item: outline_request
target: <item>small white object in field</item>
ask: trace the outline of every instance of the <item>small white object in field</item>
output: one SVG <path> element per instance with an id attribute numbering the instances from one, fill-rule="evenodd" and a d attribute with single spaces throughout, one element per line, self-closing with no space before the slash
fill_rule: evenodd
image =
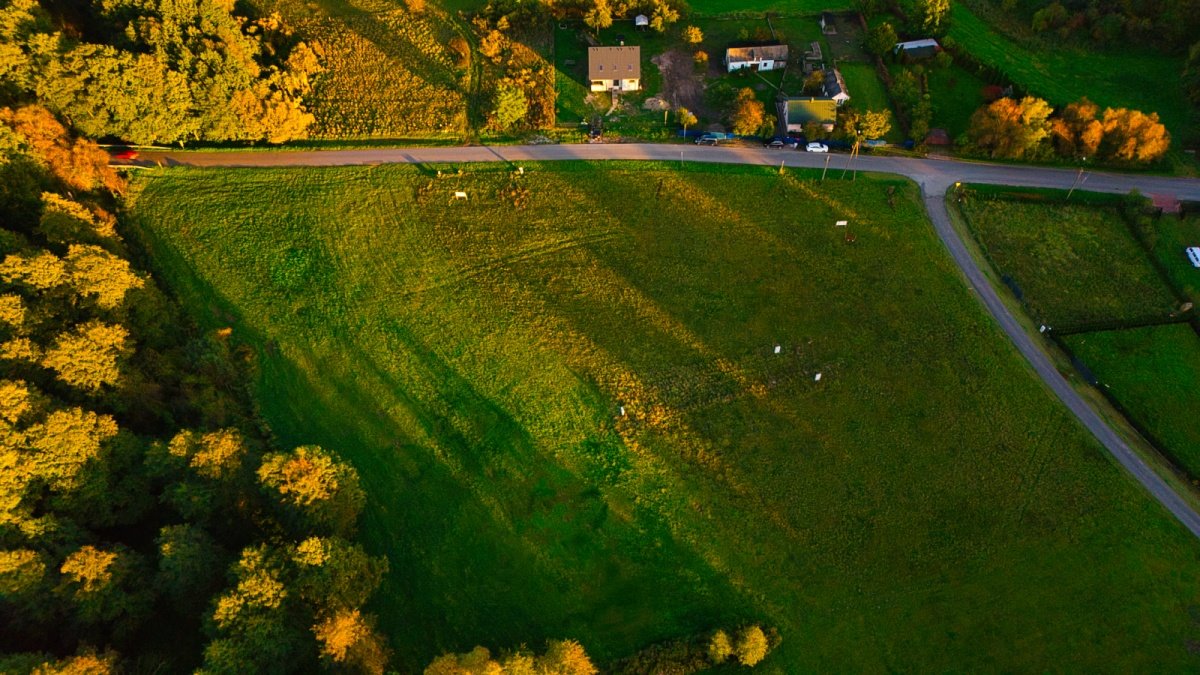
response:
<path id="1" fill-rule="evenodd" d="M 822 378 L 822 373 L 817 373 L 815 376 L 814 381 L 820 381 Z"/>
<path id="2" fill-rule="evenodd" d="M 848 225 L 848 221 L 846 220 L 839 220 L 835 222 L 835 227 L 847 227 Z"/>
<path id="3" fill-rule="evenodd" d="M 463 191 L 455 191 L 454 194 L 454 200 L 464 200 L 468 199 L 467 193 Z"/>
<path id="4" fill-rule="evenodd" d="M 625 408 L 624 406 L 620 406 L 620 414 L 621 416 L 625 416 L 626 415 Z"/>
<path id="5" fill-rule="evenodd" d="M 774 353 L 776 354 L 780 354 L 781 352 L 781 345 L 776 345 L 774 348 Z"/>
<path id="6" fill-rule="evenodd" d="M 520 175 L 524 175 L 524 168 L 522 167 L 518 167 L 518 174 Z"/>
<path id="7" fill-rule="evenodd" d="M 1044 333 L 1046 329 L 1046 327 L 1044 324 L 1040 326 L 1039 331 L 1040 333 Z"/>

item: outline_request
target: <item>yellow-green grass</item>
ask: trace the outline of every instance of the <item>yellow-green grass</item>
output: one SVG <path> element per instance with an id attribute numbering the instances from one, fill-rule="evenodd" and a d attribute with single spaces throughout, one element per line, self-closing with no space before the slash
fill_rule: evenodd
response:
<path id="1" fill-rule="evenodd" d="M 1000 274 L 1014 285 L 1035 320 L 1061 330 L 1097 323 L 1165 318 L 1176 309 L 1176 298 L 1128 229 L 1117 207 L 1065 203 L 1058 199 L 1039 201 L 974 196 L 961 206 L 973 233 Z"/>
<path id="2" fill-rule="evenodd" d="M 960 1 L 952 4 L 949 34 L 962 49 L 983 63 L 993 66 L 1019 86 L 1057 106 L 1062 106 L 1086 97 L 1103 107 L 1122 107 L 1158 113 L 1170 132 L 1180 139 L 1194 135 L 1189 127 L 1192 112 L 1179 82 L 1183 64 L 1181 58 L 1132 47 L 1110 52 L 1091 52 L 1076 47 L 1060 46 L 1053 50 L 1027 47 L 1008 38 L 991 27 Z"/>
<path id="3" fill-rule="evenodd" d="M 1186 670 L 1200 664 L 1186 647 L 1200 632 L 1189 611 L 1200 593 L 1198 544 L 1107 457 L 1029 371 L 965 286 L 925 218 L 915 185 L 862 175 L 852 183 L 760 167 L 570 162 L 527 165 L 520 179 L 503 166 L 394 166 L 332 169 L 160 170 L 141 174 L 130 191 L 126 235 L 144 246 L 161 278 L 210 331 L 227 326 L 252 355 L 252 388 L 263 418 L 284 445 L 320 442 L 356 464 L 369 496 L 363 530 L 369 549 L 388 556 L 392 570 L 375 604 L 401 670 L 412 673 L 440 651 L 577 637 L 602 664 L 657 640 L 751 620 L 779 627 L 784 639 L 763 672 L 1034 671 L 1065 664 L 1083 671 Z M 509 203 L 512 185 L 529 190 L 524 210 Z M 850 245 L 836 219 L 850 219 Z"/>
<path id="4" fill-rule="evenodd" d="M 424 12 L 416 15 L 388 0 L 252 0 L 258 13 L 279 12 L 288 26 L 320 52 L 326 71 L 316 77 L 312 93 L 305 100 L 316 121 L 309 133 L 315 139 L 360 139 L 406 137 L 416 134 L 461 135 L 466 129 L 466 73 L 457 71 L 447 44 L 458 32 L 451 18 L 432 5 Z"/>
<path id="5" fill-rule="evenodd" d="M 1200 477 L 1200 421 L 1196 418 L 1200 407 L 1200 338 L 1188 323 L 1074 335 L 1065 338 L 1072 351 L 1086 365 L 1101 384 L 1151 437 L 1162 446 L 1161 450 L 1193 477 Z"/>

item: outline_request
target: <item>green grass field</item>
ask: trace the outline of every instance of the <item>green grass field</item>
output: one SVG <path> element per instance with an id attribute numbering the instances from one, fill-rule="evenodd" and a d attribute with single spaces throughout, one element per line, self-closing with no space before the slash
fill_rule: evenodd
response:
<path id="1" fill-rule="evenodd" d="M 1199 637 L 1200 562 L 1195 541 L 1117 467 L 1042 387 L 967 290 L 923 214 L 915 185 L 861 175 L 854 184 L 753 166 L 561 163 L 529 166 L 518 180 L 504 166 L 420 167 L 248 170 L 169 169 L 140 174 L 131 189 L 128 237 L 146 247 L 160 276 L 210 331 L 226 326 L 254 355 L 253 390 L 262 415 L 283 444 L 318 443 L 339 450 L 358 467 L 370 498 L 363 528 L 368 547 L 390 559 L 391 571 L 375 605 L 402 671 L 414 671 L 440 651 L 578 637 L 602 664 L 660 639 L 754 619 L 779 627 L 784 639 L 761 672 L 862 671 L 1036 671 L 1058 664 L 1096 672 L 1181 671 L 1200 667 L 1186 643 Z M 526 209 L 513 210 L 513 185 L 529 191 Z M 838 218 L 848 218 L 857 243 L 846 245 Z"/>
<path id="2" fill-rule="evenodd" d="M 1127 411 L 1163 445 L 1163 450 L 1193 477 L 1200 477 L 1200 428 L 1196 414 L 1200 406 L 1200 338 L 1187 323 L 1135 329 L 1077 335 L 1066 338 L 1068 345 Z"/>
<path id="3" fill-rule="evenodd" d="M 691 0 L 688 4 L 695 13 L 703 15 L 714 15 L 734 13 L 748 13 L 777 12 L 787 14 L 817 15 L 824 11 L 838 11 L 850 9 L 853 4 L 846 0 L 832 0 L 825 2 L 814 0 Z"/>
<path id="4" fill-rule="evenodd" d="M 1187 258 L 1185 251 L 1186 247 L 1200 246 L 1200 214 L 1194 214 L 1182 219 L 1169 216 L 1158 219 L 1154 224 L 1157 234 L 1154 244 L 1154 253 L 1163 266 L 1175 286 L 1194 304 L 1200 305 L 1200 269 L 1193 266 Z"/>
<path id="5" fill-rule="evenodd" d="M 886 137 L 890 142 L 902 142 L 904 135 L 895 116 L 890 98 L 882 81 L 872 65 L 866 63 L 844 62 L 837 66 L 842 74 L 851 97 L 849 104 L 859 110 L 882 111 L 880 110 L 892 111 L 893 127 Z"/>
<path id="6" fill-rule="evenodd" d="M 968 200 L 962 207 L 974 234 L 1000 274 L 1015 282 L 1035 320 L 1060 329 L 1095 322 L 1134 320 L 1167 316 L 1175 309 L 1176 299 L 1129 231 L 1116 208 L 1048 201 L 1044 203 L 1001 198 L 992 199 L 979 196 Z"/>
<path id="7" fill-rule="evenodd" d="M 945 128 L 952 142 L 968 130 L 971 115 L 985 103 L 981 89 L 987 84 L 970 71 L 956 64 L 943 68 L 932 68 L 928 71 L 928 87 L 933 109 L 932 128 Z"/>
<path id="8" fill-rule="evenodd" d="M 1011 78 L 1014 83 L 1057 106 L 1068 104 L 1086 96 L 1102 107 L 1124 107 L 1157 113 L 1172 134 L 1180 138 L 1194 136 L 1190 128 L 1191 112 L 1179 83 L 1183 63 L 1179 57 L 1132 49 L 1108 53 L 1087 52 L 1062 46 L 1054 50 L 1027 48 L 996 31 L 960 1 L 952 4 L 949 35 L 966 51 L 982 62 L 993 66 Z"/>

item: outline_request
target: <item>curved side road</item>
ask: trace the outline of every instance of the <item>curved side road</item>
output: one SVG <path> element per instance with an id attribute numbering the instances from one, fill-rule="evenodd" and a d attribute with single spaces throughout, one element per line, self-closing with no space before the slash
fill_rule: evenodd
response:
<path id="1" fill-rule="evenodd" d="M 1009 310 L 968 251 L 952 222 L 944 195 L 955 182 L 982 183 L 1022 187 L 1075 188 L 1097 192 L 1126 193 L 1136 189 L 1144 193 L 1173 195 L 1179 199 L 1200 201 L 1200 179 L 1093 172 L 1081 174 L 1075 170 L 930 159 L 866 156 L 855 159 L 853 169 L 902 175 L 919 183 L 934 228 L 968 283 L 1014 345 L 1046 385 L 1113 456 L 1140 483 L 1195 536 L 1200 538 L 1200 514 L 1137 454 L 1070 385 Z M 572 160 L 644 160 L 730 163 L 828 169 L 834 177 L 850 167 L 850 156 L 740 148 L 714 148 L 659 144 L 565 145 L 344 150 L 337 151 L 145 152 L 135 164 L 158 164 L 169 166 L 226 167 L 336 166 L 396 163 L 439 164 L 477 162 L 506 162 Z"/>

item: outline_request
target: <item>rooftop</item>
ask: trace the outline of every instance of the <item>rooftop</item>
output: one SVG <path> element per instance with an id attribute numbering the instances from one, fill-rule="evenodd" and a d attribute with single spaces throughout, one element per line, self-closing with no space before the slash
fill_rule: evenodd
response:
<path id="1" fill-rule="evenodd" d="M 778 60 L 787 61 L 789 52 L 787 45 L 778 44 L 747 47 L 731 47 L 726 50 L 726 62 L 738 62 L 764 60 Z"/>
<path id="2" fill-rule="evenodd" d="M 588 77 L 592 80 L 639 79 L 641 71 L 640 60 L 640 46 L 612 46 L 608 47 L 588 47 Z"/>

